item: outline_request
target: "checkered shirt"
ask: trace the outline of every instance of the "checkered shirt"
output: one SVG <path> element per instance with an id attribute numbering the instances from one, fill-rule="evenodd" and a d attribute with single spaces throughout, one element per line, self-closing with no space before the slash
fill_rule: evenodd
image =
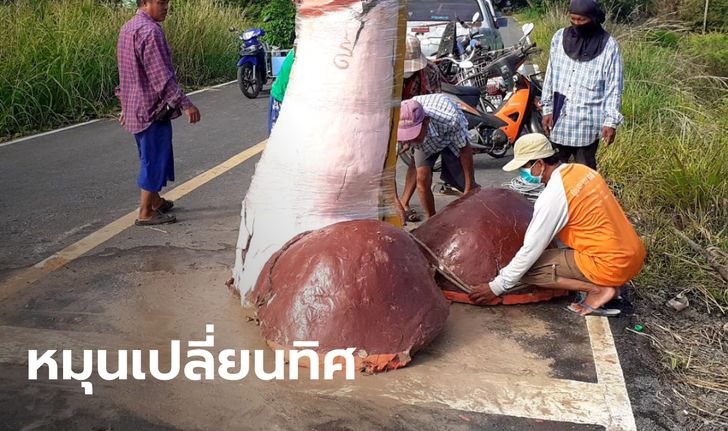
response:
<path id="1" fill-rule="evenodd" d="M 117 54 L 120 84 L 116 89 L 116 94 L 120 101 L 125 118 L 124 128 L 131 133 L 137 133 L 147 129 L 157 115 L 168 105 L 176 108 L 187 109 L 193 104 L 178 86 L 172 65 L 171 52 L 163 31 L 160 25 L 144 11 L 139 10 L 121 29 L 117 46 Z"/>
<path id="2" fill-rule="evenodd" d="M 563 28 L 554 35 L 551 44 L 550 57 L 543 88 L 542 102 L 544 115 L 553 114 L 553 96 L 555 92 L 563 94 L 566 98 L 559 117 L 556 122 L 550 136 L 551 141 L 558 144 L 575 147 L 588 146 L 600 138 L 602 127 L 616 127 L 623 122 L 624 118 L 620 112 L 623 86 L 623 67 L 618 44 L 611 36 L 602 53 L 591 61 L 582 62 L 571 59 L 563 50 Z"/>
<path id="3" fill-rule="evenodd" d="M 468 145 L 468 123 L 462 111 L 446 96 L 442 94 L 429 94 L 412 98 L 422 105 L 426 115 L 430 118 L 430 122 L 427 135 L 423 142 L 418 148 L 424 152 L 428 157 L 434 154 L 438 153 L 447 148 L 451 150 L 453 154 L 459 157 L 460 150 Z"/>

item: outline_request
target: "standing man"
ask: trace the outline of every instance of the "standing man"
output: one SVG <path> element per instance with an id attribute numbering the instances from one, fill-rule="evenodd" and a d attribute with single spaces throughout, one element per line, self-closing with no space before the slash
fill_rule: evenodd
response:
<path id="1" fill-rule="evenodd" d="M 550 56 L 543 88 L 543 127 L 556 148 L 562 162 L 568 162 L 572 154 L 576 162 L 597 170 L 596 155 L 600 138 L 608 145 L 614 142 L 617 126 L 623 122 L 621 111 L 621 96 L 623 88 L 623 66 L 617 42 L 601 25 L 606 17 L 596 0 L 572 0 L 569 8 L 571 26 L 556 32 L 551 43 Z"/>
<path id="2" fill-rule="evenodd" d="M 138 147 L 140 162 L 138 185 L 141 190 L 141 200 L 137 225 L 153 225 L 176 222 L 176 217 L 166 213 L 173 208 L 173 202 L 160 197 L 159 193 L 168 181 L 174 181 L 174 170 L 171 120 L 180 116 L 184 110 L 191 124 L 200 121 L 200 112 L 178 86 L 171 58 L 171 51 L 159 23 L 165 20 L 169 6 L 169 0 L 137 0 L 137 14 L 123 26 L 120 32 L 117 49 L 120 84 L 115 91 L 121 103 L 122 111 L 119 121 L 125 129 L 134 135 Z"/>
<path id="3" fill-rule="evenodd" d="M 431 189 L 432 179 L 432 169 L 438 157 L 442 157 L 442 166 L 441 179 L 464 193 L 468 193 L 473 188 L 478 186 L 474 182 L 473 159 L 472 150 L 468 144 L 467 121 L 458 107 L 446 96 L 441 93 L 415 97 L 402 102 L 398 130 L 398 140 L 402 145 L 403 151 L 407 151 L 410 147 L 414 147 L 414 162 L 416 169 L 415 179 L 407 176 L 401 205 L 407 207 L 416 187 L 427 219 L 435 214 L 434 196 Z"/>
<path id="4" fill-rule="evenodd" d="M 514 159 L 502 168 L 507 171 L 521 170 L 525 175 L 547 185 L 535 202 L 533 215 L 526 232 L 522 246 L 508 265 L 501 269 L 497 277 L 489 283 L 475 287 L 469 298 L 476 304 L 485 305 L 497 297 L 527 286 L 585 292 L 585 298 L 578 303 L 572 304 L 567 309 L 579 315 L 613 316 L 619 314 L 619 310 L 603 309 L 604 305 L 618 295 L 620 287 L 640 272 L 646 254 L 643 244 L 618 202 L 599 173 L 581 164 L 562 164 L 548 140 L 544 135 L 533 133 L 520 137 L 514 147 Z M 559 239 L 568 248 L 547 248 L 555 238 Z"/>

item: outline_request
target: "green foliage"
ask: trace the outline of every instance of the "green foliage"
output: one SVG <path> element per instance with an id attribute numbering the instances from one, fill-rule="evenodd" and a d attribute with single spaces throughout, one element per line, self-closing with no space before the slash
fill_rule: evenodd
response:
<path id="1" fill-rule="evenodd" d="M 702 29 L 705 9 L 705 0 L 682 0 L 677 7 L 678 17 L 682 20 L 690 24 L 693 28 Z M 709 0 L 707 27 L 709 30 L 724 31 L 728 31 L 728 0 Z"/>
<path id="2" fill-rule="evenodd" d="M 728 77 L 728 33 L 717 33 L 699 34 L 690 35 L 685 42 L 686 48 L 690 54 L 700 59 L 706 66 L 709 74 L 722 77 Z"/>
<path id="3" fill-rule="evenodd" d="M 296 9 L 294 3 L 290 0 L 272 0 L 261 10 L 261 16 L 270 20 L 262 24 L 266 32 L 266 40 L 273 45 L 283 48 L 288 48 L 292 46 L 295 38 L 295 25 Z"/>
<path id="4" fill-rule="evenodd" d="M 653 32 L 648 33 L 647 37 L 649 41 L 654 43 L 659 46 L 666 47 L 677 47 L 680 41 L 681 37 L 678 33 L 669 31 L 658 30 Z"/>
<path id="5" fill-rule="evenodd" d="M 620 20 L 630 19 L 642 15 L 651 8 L 654 0 L 601 0 L 600 3 L 605 11 L 611 16 Z M 567 11 L 570 0 L 516 0 L 511 2 L 517 7 L 527 8 L 537 11 L 542 14 L 555 9 Z"/>
<path id="6" fill-rule="evenodd" d="M 295 38 L 295 24 L 296 8 L 293 0 L 225 0 L 226 4 L 232 4 L 244 8 L 246 17 L 252 25 L 263 28 L 266 32 L 265 40 L 271 44 L 283 48 L 290 48 Z M 267 17 L 270 21 L 264 22 Z"/>
<path id="7" fill-rule="evenodd" d="M 0 44 L 0 139 L 20 133 L 57 126 L 104 114 L 118 105 L 114 90 L 118 82 L 116 62 L 116 43 L 121 25 L 133 15 L 134 9 L 124 8 L 114 2 L 101 3 L 93 0 L 19 0 L 12 3 L 0 5 L 0 20 L 3 24 L 3 40 Z M 169 16 L 163 25 L 172 49 L 179 82 L 190 87 L 234 78 L 237 55 L 236 41 L 225 29 L 240 20 L 242 10 L 234 7 L 222 7 L 211 0 L 174 0 Z"/>

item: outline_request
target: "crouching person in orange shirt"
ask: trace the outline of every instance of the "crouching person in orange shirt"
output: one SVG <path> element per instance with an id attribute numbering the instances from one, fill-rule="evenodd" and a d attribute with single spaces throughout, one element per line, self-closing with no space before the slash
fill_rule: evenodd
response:
<path id="1" fill-rule="evenodd" d="M 642 267 L 646 252 L 639 237 L 601 175 L 583 164 L 562 164 L 547 138 L 539 133 L 522 136 L 515 144 L 514 157 L 503 169 L 510 172 L 520 169 L 523 176 L 530 177 L 531 182 L 544 182 L 546 187 L 535 203 L 533 217 L 526 232 L 523 245 L 509 264 L 500 271 L 498 276 L 489 283 L 475 287 L 470 297 L 476 304 L 487 304 L 496 297 L 528 286 L 586 292 L 585 300 L 570 305 L 568 309 L 581 315 L 618 315 L 620 310 L 605 310 L 603 306 L 618 295 L 620 287 L 638 274 Z M 568 248 L 548 248 L 554 239 L 560 240 Z"/>

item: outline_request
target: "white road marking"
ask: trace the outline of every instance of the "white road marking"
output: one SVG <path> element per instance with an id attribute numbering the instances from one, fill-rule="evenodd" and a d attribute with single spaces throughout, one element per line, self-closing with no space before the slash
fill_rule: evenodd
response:
<path id="1" fill-rule="evenodd" d="M 213 89 L 218 89 L 220 88 L 237 82 L 237 80 L 232 80 L 234 81 L 231 81 L 209 87 L 203 89 L 197 90 L 187 94 L 189 96 L 195 95 Z"/>
<path id="2" fill-rule="evenodd" d="M 38 134 L 20 138 L 3 143 L 0 144 L 0 147 L 3 147 L 22 142 L 53 134 L 88 125 L 101 121 L 103 119 L 96 119 L 85 122 L 69 126 L 62 128 L 49 131 Z"/>
<path id="3" fill-rule="evenodd" d="M 611 422 L 604 424 L 608 431 L 636 431 L 636 425 L 620 362 L 609 323 L 608 318 L 604 317 L 586 317 L 587 326 L 589 333 L 599 384 L 604 386 L 605 390 L 604 408 L 608 409 Z"/>
<path id="4" fill-rule="evenodd" d="M 33 135 L 20 138 L 3 143 L 0 143 L 0 148 L 22 142 L 27 141 L 46 136 L 65 131 L 99 122 L 106 118 L 102 118 L 100 119 L 96 119 L 81 123 Z M 236 82 L 238 81 L 234 80 L 195 91 L 186 95 L 190 96 L 214 89 L 217 89 Z"/>
<path id="5" fill-rule="evenodd" d="M 400 402 L 416 406 L 440 404 L 457 410 L 530 419 L 604 426 L 607 431 L 636 431 L 636 426 L 620 363 L 607 318 L 603 317 L 587 317 L 586 321 L 598 382 L 592 383 L 572 380 L 490 373 L 465 373 L 445 367 L 436 362 L 428 362 L 396 371 L 392 379 L 384 380 L 375 385 L 360 381 L 341 388 L 327 390 L 311 389 L 308 393 L 328 396 L 395 399 Z"/>
<path id="6" fill-rule="evenodd" d="M 126 229 L 133 226 L 139 211 L 135 209 L 127 214 L 32 266 L 21 270 L 0 286 L 0 301 L 4 300 L 37 281 L 46 275 L 76 259 L 112 238 Z M 212 180 L 234 168 L 263 151 L 268 140 L 264 140 L 212 168 L 189 180 L 164 194 L 165 198 L 172 200 L 179 199 Z"/>

